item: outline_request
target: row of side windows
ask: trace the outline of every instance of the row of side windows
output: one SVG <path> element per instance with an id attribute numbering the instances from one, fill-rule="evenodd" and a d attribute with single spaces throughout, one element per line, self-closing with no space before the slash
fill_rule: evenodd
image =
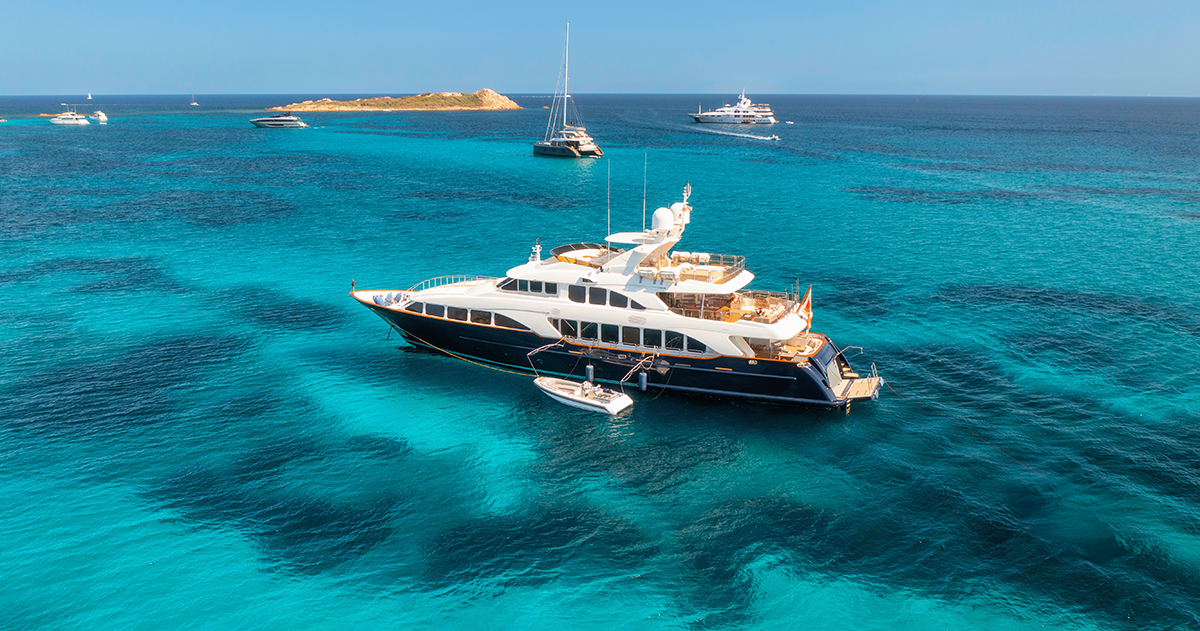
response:
<path id="1" fill-rule="evenodd" d="M 631 308 L 637 310 L 646 310 L 644 306 L 639 303 L 616 291 L 611 291 L 598 287 L 589 287 L 581 285 L 569 285 L 568 290 L 568 298 L 572 301 L 578 303 L 586 303 L 596 305 L 607 305 L 620 308 Z"/>
<path id="2" fill-rule="evenodd" d="M 550 319 L 550 323 L 565 337 L 587 341 L 597 341 L 605 343 L 668 349 L 696 353 L 705 353 L 707 349 L 706 345 L 695 339 L 677 332 L 600 323 L 559 319 Z"/>
<path id="3" fill-rule="evenodd" d="M 558 295 L 558 284 L 549 282 L 522 280 L 507 278 L 497 284 L 498 289 L 505 291 L 512 291 L 528 293 L 554 295 Z"/>
<path id="4" fill-rule="evenodd" d="M 522 330 L 530 330 L 525 325 L 505 315 L 481 310 L 472 310 L 456 307 L 450 307 L 429 303 L 413 302 L 405 307 L 405 311 L 436 317 L 485 325 L 492 325 L 500 327 Z"/>

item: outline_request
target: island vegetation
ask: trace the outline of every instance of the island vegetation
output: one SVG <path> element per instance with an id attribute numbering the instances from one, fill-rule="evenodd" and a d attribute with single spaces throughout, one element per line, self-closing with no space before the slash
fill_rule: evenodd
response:
<path id="1" fill-rule="evenodd" d="M 522 109 L 510 99 L 490 89 L 485 88 L 473 93 L 466 94 L 453 92 L 431 93 L 424 93 L 412 96 L 396 97 L 385 96 L 345 101 L 337 101 L 327 98 L 300 102 L 268 109 L 278 111 L 391 111 L 418 110 L 440 110 L 444 111 Z"/>

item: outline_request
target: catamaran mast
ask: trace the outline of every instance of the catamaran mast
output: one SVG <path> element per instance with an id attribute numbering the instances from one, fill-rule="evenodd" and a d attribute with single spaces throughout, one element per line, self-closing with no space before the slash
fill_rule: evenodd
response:
<path id="1" fill-rule="evenodd" d="M 569 22 L 566 23 L 566 41 L 564 55 L 564 74 L 563 123 L 564 129 L 567 125 L 567 102 L 569 98 L 569 89 L 568 85 L 569 79 Z"/>

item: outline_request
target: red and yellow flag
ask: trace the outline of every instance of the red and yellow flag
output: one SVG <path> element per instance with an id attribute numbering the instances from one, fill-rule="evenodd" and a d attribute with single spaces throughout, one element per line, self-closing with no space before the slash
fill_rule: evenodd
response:
<path id="1" fill-rule="evenodd" d="M 800 314 L 804 316 L 806 320 L 806 327 L 805 332 L 808 333 L 811 327 L 812 315 L 812 286 L 810 285 L 803 299 L 800 304 L 799 309 Z"/>

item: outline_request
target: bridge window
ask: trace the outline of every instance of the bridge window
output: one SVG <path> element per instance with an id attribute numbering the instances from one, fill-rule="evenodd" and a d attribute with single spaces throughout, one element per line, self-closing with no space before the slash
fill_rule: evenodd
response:
<path id="1" fill-rule="evenodd" d="M 587 288 L 580 285 L 570 285 L 568 288 L 568 297 L 572 302 L 581 303 L 586 302 Z"/>
<path id="2" fill-rule="evenodd" d="M 510 278 L 506 278 L 498 284 L 498 289 L 505 291 L 517 291 L 517 283 L 516 279 Z"/>
<path id="3" fill-rule="evenodd" d="M 628 298 L 624 295 L 617 292 L 610 292 L 609 301 L 610 306 L 622 308 L 626 308 L 628 305 Z"/>
<path id="4" fill-rule="evenodd" d="M 529 281 L 529 291 L 535 293 L 541 293 L 543 285 L 541 281 Z"/>
<path id="5" fill-rule="evenodd" d="M 619 335 L 619 326 L 614 324 L 602 324 L 601 329 L 601 341 L 607 343 L 618 343 Z"/>
<path id="6" fill-rule="evenodd" d="M 646 308 L 635 300 L 631 300 L 631 307 L 635 310 L 646 310 Z"/>
<path id="7" fill-rule="evenodd" d="M 545 293 L 552 295 L 557 295 L 558 292 L 557 283 L 548 283 L 544 283 L 544 289 Z"/>
<path id="8" fill-rule="evenodd" d="M 468 310 L 464 308 L 448 307 L 447 310 L 447 317 L 452 320 L 467 321 L 468 319 Z"/>
<path id="9" fill-rule="evenodd" d="M 492 324 L 492 314 L 488 311 L 472 310 L 470 314 L 470 320 L 472 323 L 488 325 Z"/>
<path id="10" fill-rule="evenodd" d="M 518 290 L 522 292 L 529 292 L 529 280 L 519 280 L 518 285 Z"/>
<path id="11" fill-rule="evenodd" d="M 445 310 L 444 306 L 440 305 L 432 304 L 426 304 L 426 314 L 431 316 L 440 317 L 445 317 Z"/>
<path id="12" fill-rule="evenodd" d="M 423 313 L 424 308 L 424 304 L 420 302 L 414 302 L 406 306 L 404 310 L 416 313 Z"/>
<path id="13" fill-rule="evenodd" d="M 607 301 L 607 290 L 602 288 L 592 287 L 589 290 L 589 304 L 598 305 L 604 305 Z"/>

